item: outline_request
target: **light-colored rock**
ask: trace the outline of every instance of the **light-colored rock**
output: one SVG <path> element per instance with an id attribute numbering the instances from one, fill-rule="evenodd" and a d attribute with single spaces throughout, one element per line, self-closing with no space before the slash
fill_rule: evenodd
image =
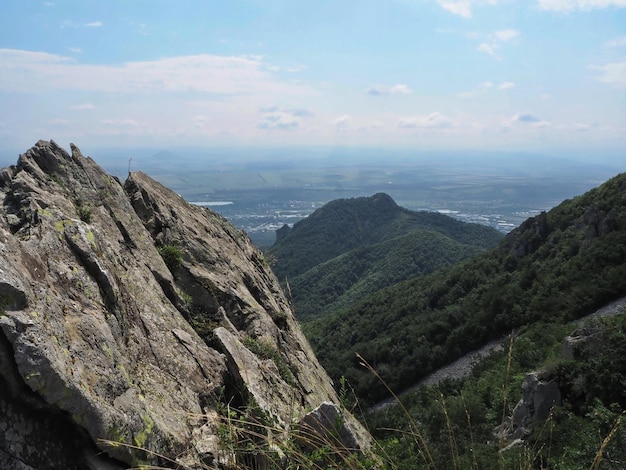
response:
<path id="1" fill-rule="evenodd" d="M 303 417 L 297 426 L 297 432 L 301 437 L 301 441 L 307 447 L 321 447 L 326 446 L 332 448 L 342 448 L 354 450 L 361 450 L 362 441 L 357 434 L 338 406 L 333 403 L 325 402 Z"/>
<path id="2" fill-rule="evenodd" d="M 249 397 L 266 413 L 287 425 L 324 401 L 338 402 L 329 379 L 313 355 L 276 280 L 246 236 L 215 213 L 192 205 L 140 172 L 130 175 L 124 187 L 72 145 L 72 156 L 53 142 L 41 141 L 20 157 L 17 165 L 1 171 L 0 184 L 0 383 L 0 427 L 11 432 L 0 433 L 0 466 L 6 469 L 47 468 L 44 462 L 55 452 L 66 459 L 58 468 L 123 468 L 143 462 L 169 467 L 177 460 L 191 468 L 220 454 L 216 431 L 220 424 L 220 403 L 228 402 L 236 395 Z M 173 245 L 181 249 L 182 265 L 170 272 L 156 246 Z M 275 359 L 260 358 L 245 346 L 245 338 L 272 346 Z M 281 379 L 276 362 L 283 364 L 294 377 L 290 384 Z M 22 427 L 16 427 L 11 416 L 30 416 Z M 245 371 L 249 364 L 268 371 L 252 375 Z M 41 411 L 41 420 L 33 418 L 35 409 Z M 30 434 L 36 427 L 47 432 Z"/>

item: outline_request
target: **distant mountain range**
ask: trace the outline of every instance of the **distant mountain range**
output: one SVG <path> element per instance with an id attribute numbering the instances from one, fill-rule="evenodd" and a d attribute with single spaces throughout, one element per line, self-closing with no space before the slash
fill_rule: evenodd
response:
<path id="1" fill-rule="evenodd" d="M 482 225 L 465 223 L 440 213 L 423 211 L 411 211 L 398 206 L 388 194 L 379 193 L 372 196 L 331 201 L 291 228 L 285 226 L 277 232 L 277 242 L 268 250 L 274 262 L 273 268 L 279 279 L 286 283 L 292 296 L 298 318 L 303 321 L 327 314 L 350 305 L 366 295 L 398 282 L 432 272 L 442 267 L 451 265 L 496 245 L 504 236 L 496 230 Z"/>

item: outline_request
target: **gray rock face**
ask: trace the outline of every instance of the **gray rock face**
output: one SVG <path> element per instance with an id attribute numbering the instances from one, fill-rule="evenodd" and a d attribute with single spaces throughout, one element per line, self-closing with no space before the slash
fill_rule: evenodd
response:
<path id="1" fill-rule="evenodd" d="M 322 445 L 333 445 L 339 442 L 341 447 L 352 450 L 360 450 L 360 443 L 363 440 L 357 435 L 358 431 L 354 430 L 349 422 L 345 419 L 343 414 L 337 405 L 328 402 L 324 402 L 318 407 L 303 417 L 298 426 L 298 432 L 305 437 L 304 441 L 306 445 L 317 442 Z"/>
<path id="2" fill-rule="evenodd" d="M 522 398 L 517 404 L 511 417 L 495 430 L 495 434 L 501 439 L 506 441 L 526 438 L 531 432 L 533 424 L 538 423 L 542 423 L 548 418 L 552 408 L 561 404 L 561 395 L 556 381 L 543 378 L 539 373 L 534 372 L 527 375 L 522 385 Z"/>
<path id="3" fill-rule="evenodd" d="M 545 212 L 541 212 L 540 214 L 525 221 L 515 230 L 507 234 L 503 242 L 503 246 L 512 254 L 519 257 L 528 256 L 535 252 L 547 238 L 550 232 L 550 228 L 548 224 L 547 215 Z"/>
<path id="4" fill-rule="evenodd" d="M 576 330 L 569 335 L 565 337 L 562 343 L 562 355 L 565 360 L 579 360 L 583 351 L 587 351 L 593 354 L 601 350 L 602 344 L 601 331 L 599 328 L 587 327 L 583 327 Z"/>
<path id="5" fill-rule="evenodd" d="M 582 218 L 582 222 L 587 226 L 586 237 L 587 239 L 599 237 L 602 237 L 615 230 L 616 222 L 614 214 L 611 212 L 607 213 L 596 206 L 592 204 L 586 211 Z"/>
<path id="6" fill-rule="evenodd" d="M 215 213 L 186 203 L 183 199 L 140 172 L 131 174 L 123 186 L 72 145 L 72 156 L 52 142 L 40 141 L 13 166 L 0 171 L 0 372 L 0 468 L 51 468 L 45 463 L 63 458 L 55 468 L 124 468 L 143 462 L 165 466 L 185 465 L 191 468 L 218 457 L 220 450 L 216 433 L 220 424 L 219 403 L 253 403 L 286 427 L 322 402 L 338 402 L 329 379 L 313 355 L 276 280 L 247 237 Z M 157 247 L 169 248 L 178 259 L 168 268 Z M 367 433 L 363 432 L 362 447 L 367 447 Z"/>

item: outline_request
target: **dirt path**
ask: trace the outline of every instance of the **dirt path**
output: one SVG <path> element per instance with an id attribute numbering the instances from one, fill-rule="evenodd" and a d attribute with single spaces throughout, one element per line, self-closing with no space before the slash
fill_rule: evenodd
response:
<path id="1" fill-rule="evenodd" d="M 468 353 L 449 365 L 443 367 L 423 378 L 415 384 L 402 392 L 397 396 L 401 397 L 423 386 L 427 386 L 434 385 L 446 379 L 457 379 L 467 377 L 470 373 L 474 365 L 494 351 L 502 350 L 510 337 L 506 336 L 497 340 L 491 341 L 478 350 Z M 600 317 L 617 315 L 623 312 L 626 305 L 626 296 L 625 296 L 579 319 L 577 324 L 581 324 L 586 320 L 594 316 Z M 379 411 L 385 408 L 396 404 L 395 398 L 391 397 L 380 402 L 368 409 L 369 412 Z"/>

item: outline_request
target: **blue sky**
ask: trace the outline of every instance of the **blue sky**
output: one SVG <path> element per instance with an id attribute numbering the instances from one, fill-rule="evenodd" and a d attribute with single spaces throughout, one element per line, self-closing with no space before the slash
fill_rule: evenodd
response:
<path id="1" fill-rule="evenodd" d="M 87 146 L 237 146 L 334 145 L 384 148 L 524 150 L 552 153 L 574 151 L 592 156 L 608 153 L 626 158 L 626 0 L 99 0 L 61 1 L 3 0 L 0 32 L 0 138 L 5 146 L 25 149 L 41 138 Z"/>

